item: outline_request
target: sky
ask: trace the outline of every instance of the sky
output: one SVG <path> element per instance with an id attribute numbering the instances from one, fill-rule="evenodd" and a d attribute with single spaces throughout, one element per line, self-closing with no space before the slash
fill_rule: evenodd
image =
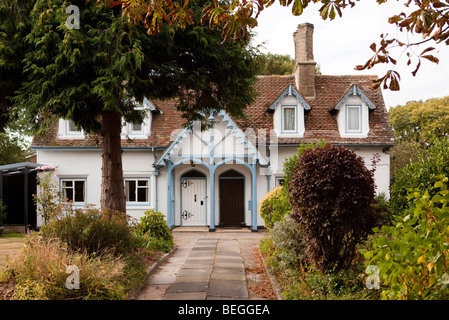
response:
<path id="1" fill-rule="evenodd" d="M 320 66 L 322 75 L 349 75 L 366 74 L 383 76 L 387 70 L 393 68 L 393 65 L 378 65 L 370 70 L 358 71 L 354 70 L 356 65 L 362 65 L 373 56 L 374 52 L 369 47 L 374 41 L 379 45 L 381 33 L 397 37 L 403 41 L 420 39 L 399 31 L 395 26 L 388 24 L 388 17 L 410 9 L 405 8 L 402 1 L 391 0 L 384 4 L 380 5 L 374 0 L 357 2 L 356 7 L 344 9 L 342 18 L 338 17 L 332 21 L 328 20 L 324 21 L 319 14 L 320 4 L 311 4 L 306 8 L 301 16 L 292 16 L 291 7 L 282 7 L 276 3 L 263 11 L 258 18 L 258 26 L 252 30 L 256 33 L 253 45 L 264 44 L 261 52 L 294 56 L 293 34 L 299 24 L 308 22 L 314 24 L 314 59 Z M 417 60 L 407 67 L 407 58 L 405 54 L 401 55 L 403 48 L 392 51 L 392 57 L 399 61 L 394 68 L 401 76 L 400 91 L 383 90 L 385 104 L 387 108 L 403 105 L 409 101 L 424 101 L 431 98 L 449 96 L 449 46 L 437 45 L 434 53 L 440 60 L 439 65 L 422 58 L 421 66 L 415 78 L 411 73 L 415 68 Z M 419 54 L 431 44 L 425 44 L 412 49 Z"/>

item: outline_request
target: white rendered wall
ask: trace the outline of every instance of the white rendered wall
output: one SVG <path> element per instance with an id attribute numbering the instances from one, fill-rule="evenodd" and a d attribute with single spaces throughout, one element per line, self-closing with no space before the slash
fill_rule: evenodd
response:
<path id="1" fill-rule="evenodd" d="M 357 155 L 362 157 L 365 161 L 365 164 L 370 171 L 372 168 L 372 164 L 371 160 L 376 153 L 380 155 L 380 161 L 376 164 L 376 168 L 374 176 L 376 187 L 376 193 L 379 194 L 383 192 L 389 197 L 390 173 L 390 158 L 389 154 L 383 152 L 382 147 L 357 147 L 347 148 L 354 151 Z M 283 168 L 283 161 L 297 152 L 297 147 L 279 147 L 277 151 L 277 160 L 273 155 L 273 147 L 271 153 L 271 162 L 272 166 L 270 168 L 272 172 L 272 176 L 270 180 L 270 189 L 275 188 L 275 181 L 276 177 L 281 177 L 284 175 Z"/>
<path id="2" fill-rule="evenodd" d="M 54 175 L 55 182 L 59 183 L 59 180 L 65 178 L 86 178 L 86 203 L 95 207 L 100 208 L 100 203 L 102 171 L 101 151 L 73 150 L 38 150 L 37 155 L 37 162 L 47 165 L 55 166 Z M 123 171 L 124 178 L 148 178 L 150 181 L 149 204 L 141 205 L 137 205 L 127 204 L 127 214 L 133 218 L 138 219 L 143 215 L 146 210 L 155 208 L 156 200 L 156 180 L 153 174 L 154 169 L 152 166 L 154 159 L 153 152 L 149 151 L 126 151 L 122 153 Z M 38 226 L 42 223 L 40 216 L 38 216 Z"/>

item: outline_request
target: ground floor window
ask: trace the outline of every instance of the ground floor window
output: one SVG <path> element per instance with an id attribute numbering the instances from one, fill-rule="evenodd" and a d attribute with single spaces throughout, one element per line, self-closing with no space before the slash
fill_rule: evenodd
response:
<path id="1" fill-rule="evenodd" d="M 66 201 L 70 201 L 76 204 L 86 204 L 86 179 L 61 179 L 62 198 Z"/>
<path id="2" fill-rule="evenodd" d="M 283 176 L 281 177 L 275 177 L 275 185 L 276 187 L 280 185 L 284 185 L 285 180 Z"/>
<path id="3" fill-rule="evenodd" d="M 149 179 L 130 179 L 125 179 L 125 183 L 126 201 L 132 203 L 149 203 Z"/>

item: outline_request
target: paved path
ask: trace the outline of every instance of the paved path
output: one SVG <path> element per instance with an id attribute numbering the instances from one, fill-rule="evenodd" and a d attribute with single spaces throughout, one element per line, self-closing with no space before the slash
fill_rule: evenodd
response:
<path id="1" fill-rule="evenodd" d="M 255 299 L 263 299 L 263 297 L 248 290 L 249 286 L 257 285 L 257 281 L 263 281 L 262 275 L 253 273 L 248 270 L 253 270 L 258 262 L 253 258 L 261 238 L 267 234 L 263 232 L 256 233 L 245 229 L 239 230 L 225 230 L 219 229 L 213 233 L 201 228 L 194 232 L 184 230 L 193 230 L 191 229 L 178 228 L 173 230 L 174 237 L 177 249 L 169 259 L 155 270 L 149 278 L 146 286 L 140 293 L 137 299 L 142 300 L 197 300 L 230 299 L 236 300 Z"/>

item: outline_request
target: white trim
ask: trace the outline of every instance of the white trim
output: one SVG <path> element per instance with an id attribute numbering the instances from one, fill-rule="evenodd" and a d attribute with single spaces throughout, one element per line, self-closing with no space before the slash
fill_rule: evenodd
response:
<path id="1" fill-rule="evenodd" d="M 87 179 L 86 177 L 82 178 L 76 178 L 72 176 L 73 177 L 59 177 L 60 190 L 62 199 L 63 201 L 66 197 L 64 195 L 64 189 L 72 189 L 73 191 L 73 197 L 72 204 L 76 206 L 85 206 L 87 203 Z M 83 195 L 84 201 L 76 201 L 77 196 L 76 193 L 75 186 L 75 182 L 80 182 L 80 181 L 84 183 L 84 191 Z M 66 187 L 64 188 L 64 182 L 70 182 L 68 181 L 72 182 L 72 186 L 70 187 Z"/>
<path id="2" fill-rule="evenodd" d="M 58 127 L 58 131 L 57 138 L 62 139 L 84 139 L 85 135 L 83 130 L 79 131 L 73 131 L 69 130 L 69 124 L 71 120 L 59 119 Z"/>

